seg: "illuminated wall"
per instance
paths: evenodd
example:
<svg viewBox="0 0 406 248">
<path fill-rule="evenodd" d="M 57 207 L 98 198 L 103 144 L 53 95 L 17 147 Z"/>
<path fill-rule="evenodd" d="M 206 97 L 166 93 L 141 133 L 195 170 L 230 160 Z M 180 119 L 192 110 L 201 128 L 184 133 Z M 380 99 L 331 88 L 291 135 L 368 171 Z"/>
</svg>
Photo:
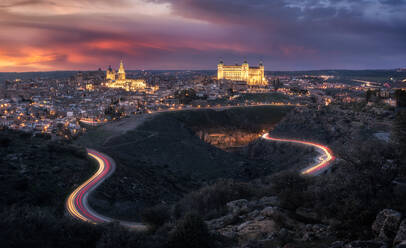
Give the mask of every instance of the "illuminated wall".
<svg viewBox="0 0 406 248">
<path fill-rule="evenodd" d="M 249 67 L 249 65 L 246 61 L 241 65 L 236 65 L 232 66 L 226 65 L 221 61 L 218 65 L 217 78 L 219 80 L 224 79 L 236 81 L 246 81 L 248 85 L 255 86 L 263 86 L 267 85 L 267 81 L 264 75 L 264 67 L 261 62 L 258 67 Z"/>
<path fill-rule="evenodd" d="M 116 74 L 115 70 L 112 69 L 110 65 L 108 69 L 106 72 L 106 80 L 115 80 L 116 78 Z"/>
<path fill-rule="evenodd" d="M 119 69 L 117 73 L 111 68 L 111 65 L 109 68 L 106 72 L 106 81 L 105 85 L 110 88 L 119 88 L 123 89 L 127 91 L 140 91 L 145 90 L 146 86 L 145 80 L 141 79 L 126 79 L 126 76 L 124 66 L 122 61 L 121 60 Z"/>
</svg>

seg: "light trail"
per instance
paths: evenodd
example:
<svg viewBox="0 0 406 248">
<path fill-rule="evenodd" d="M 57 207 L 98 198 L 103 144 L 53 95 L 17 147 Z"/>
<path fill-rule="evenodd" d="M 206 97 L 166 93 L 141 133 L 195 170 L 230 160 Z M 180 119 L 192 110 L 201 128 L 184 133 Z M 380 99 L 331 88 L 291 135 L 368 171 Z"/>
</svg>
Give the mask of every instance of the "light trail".
<svg viewBox="0 0 406 248">
<path fill-rule="evenodd" d="M 115 164 L 114 160 L 104 154 L 91 149 L 87 149 L 88 155 L 97 161 L 99 166 L 96 172 L 88 179 L 74 190 L 68 197 L 66 201 L 66 208 L 69 214 L 75 218 L 89 223 L 96 224 L 117 221 L 108 217 L 103 216 L 95 212 L 88 204 L 88 196 L 105 180 L 115 171 Z M 328 166 L 335 158 L 332 152 L 328 147 L 315 143 L 297 140 L 277 138 L 273 138 L 267 133 L 261 136 L 264 139 L 279 142 L 287 142 L 300 144 L 314 147 L 322 154 L 319 158 L 320 162 L 301 171 L 302 175 L 314 175 L 320 172 Z M 118 221 L 121 225 L 129 227 L 138 230 L 146 230 L 147 226 L 144 224 L 136 222 L 132 223 L 133 222 Z"/>
<path fill-rule="evenodd" d="M 87 125 L 93 126 L 97 126 L 103 124 L 103 123 L 99 121 L 95 121 L 90 119 L 83 119 L 83 118 L 78 121 L 80 122 Z"/>
<path fill-rule="evenodd" d="M 295 143 L 314 147 L 322 154 L 319 158 L 320 162 L 315 165 L 310 166 L 301 171 L 301 174 L 306 175 L 314 175 L 322 171 L 322 170 L 327 168 L 335 158 L 331 150 L 327 147 L 316 143 L 298 140 L 289 139 L 275 138 L 271 137 L 268 132 L 267 134 L 262 135 L 262 138 L 268 140 L 279 142 L 284 142 Z"/>
<path fill-rule="evenodd" d="M 95 173 L 87 180 L 75 189 L 67 198 L 65 206 L 69 214 L 75 218 L 80 220 L 94 224 L 104 223 L 108 222 L 117 221 L 111 218 L 103 216 L 95 212 L 88 204 L 88 196 L 106 179 L 114 172 L 115 168 L 115 163 L 113 159 L 104 154 L 91 149 L 87 149 L 88 155 L 97 161 L 99 167 Z M 135 222 L 136 223 L 122 221 L 118 221 L 122 225 L 139 230 L 146 230 L 147 227 L 144 224 Z"/>
</svg>

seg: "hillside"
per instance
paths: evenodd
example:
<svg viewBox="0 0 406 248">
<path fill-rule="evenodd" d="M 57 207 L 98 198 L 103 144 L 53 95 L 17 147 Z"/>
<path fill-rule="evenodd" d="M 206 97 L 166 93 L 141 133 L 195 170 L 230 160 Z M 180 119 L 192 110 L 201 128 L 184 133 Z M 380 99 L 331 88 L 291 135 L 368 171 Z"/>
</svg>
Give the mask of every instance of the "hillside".
<svg viewBox="0 0 406 248">
<path fill-rule="evenodd" d="M 94 208 L 109 215 L 133 219 L 138 218 L 140 210 L 147 206 L 163 202 L 171 203 L 177 201 L 186 193 L 219 178 L 232 178 L 244 180 L 248 180 L 286 168 L 299 165 L 291 161 L 299 162 L 295 157 L 285 161 L 290 163 L 276 163 L 281 160 L 269 160 L 253 158 L 240 151 L 231 153 L 215 147 L 201 140 L 196 133 L 202 130 L 209 132 L 236 132 L 240 130 L 257 134 L 265 130 L 272 129 L 275 124 L 281 120 L 286 113 L 293 108 L 285 107 L 264 106 L 252 108 L 234 108 L 220 111 L 214 110 L 185 111 L 161 113 L 141 120 L 129 119 L 110 124 L 116 128 L 107 125 L 91 131 L 86 135 L 80 138 L 78 142 L 92 147 L 112 156 L 118 164 L 118 168 L 114 175 L 98 189 L 91 199 L 91 203 Z M 286 159 L 287 153 L 280 149 Z M 131 122 L 134 126 L 133 131 L 129 126 Z M 282 153 L 274 153 L 277 158 Z M 117 128 L 123 127 L 124 132 Z M 268 146 L 275 146 L 269 142 Z"/>
</svg>

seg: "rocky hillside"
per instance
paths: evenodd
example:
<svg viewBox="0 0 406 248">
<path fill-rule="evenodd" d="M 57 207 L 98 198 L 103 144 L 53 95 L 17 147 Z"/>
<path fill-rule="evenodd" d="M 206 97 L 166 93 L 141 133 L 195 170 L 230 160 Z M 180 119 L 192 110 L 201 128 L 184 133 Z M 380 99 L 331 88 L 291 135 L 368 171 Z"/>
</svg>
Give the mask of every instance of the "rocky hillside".
<svg viewBox="0 0 406 248">
<path fill-rule="evenodd" d="M 330 172 L 304 181 L 293 175 L 279 173 L 250 182 L 250 186 L 259 191 L 247 197 L 233 200 L 223 204 L 223 210 L 220 215 L 206 218 L 209 229 L 233 240 L 236 247 L 329 247 L 333 248 L 390 247 L 403 247 L 406 242 L 403 217 L 406 211 L 404 169 L 394 144 L 378 137 L 374 134 L 378 132 L 391 132 L 395 111 L 377 106 L 359 105 L 330 106 L 319 109 L 311 107 L 296 109 L 288 114 L 272 131 L 274 136 L 310 139 L 329 145 L 338 158 Z M 248 156 L 273 160 L 279 149 L 271 147 L 262 140 L 257 140 L 244 149 Z M 292 147 L 283 147 L 283 151 L 291 152 Z M 310 153 L 302 153 L 303 157 Z M 289 159 L 288 154 L 285 159 Z"/>
<path fill-rule="evenodd" d="M 356 240 L 352 241 L 344 240 L 339 240 L 335 231 L 335 220 L 320 219 L 317 213 L 305 208 L 299 208 L 294 212 L 281 208 L 281 203 L 277 196 L 267 196 L 257 200 L 249 201 L 245 199 L 241 199 L 233 201 L 227 203 L 227 214 L 218 218 L 206 221 L 208 227 L 211 232 L 220 234 L 235 242 L 238 247 L 293 247 L 302 248 L 311 247 L 315 248 L 319 247 L 340 248 L 387 248 L 391 247 L 402 248 L 406 245 L 406 221 L 401 212 L 390 209 L 385 209 L 379 212 L 369 228 L 374 233 L 370 240 Z"/>
</svg>

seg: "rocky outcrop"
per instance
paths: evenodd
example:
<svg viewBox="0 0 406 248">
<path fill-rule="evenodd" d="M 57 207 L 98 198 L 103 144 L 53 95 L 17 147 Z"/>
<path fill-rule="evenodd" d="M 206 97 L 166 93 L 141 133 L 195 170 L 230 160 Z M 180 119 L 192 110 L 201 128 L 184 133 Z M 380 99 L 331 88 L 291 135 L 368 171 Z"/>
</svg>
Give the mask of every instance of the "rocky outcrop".
<svg viewBox="0 0 406 248">
<path fill-rule="evenodd" d="M 344 248 L 388 248 L 388 247 L 386 243 L 382 241 L 369 240 L 367 241 L 353 241 L 343 247 Z"/>
<path fill-rule="evenodd" d="M 372 230 L 376 236 L 376 240 L 366 240 L 368 241 L 358 240 L 349 242 L 337 241 L 331 244 L 330 248 L 387 248 L 391 247 L 398 248 L 406 248 L 406 219 L 401 222 L 402 214 L 396 210 L 390 209 L 384 209 L 378 213 L 376 218 L 372 226 Z M 393 240 L 393 246 L 390 245 Z"/>
<path fill-rule="evenodd" d="M 400 212 L 390 209 L 385 209 L 378 213 L 378 214 L 375 221 L 372 226 L 372 229 L 377 238 L 381 240 L 387 241 L 392 240 L 395 236 L 399 226 L 399 224 L 401 220 L 402 215 Z"/>
<path fill-rule="evenodd" d="M 227 203 L 227 205 L 226 205 L 230 213 L 235 216 L 243 213 L 247 213 L 250 209 L 248 206 L 249 202 L 245 199 L 239 199 L 241 200 L 237 200 Z"/>
<path fill-rule="evenodd" d="M 302 242 L 322 240 L 328 238 L 331 234 L 329 226 L 321 224 L 305 224 L 291 217 L 296 214 L 279 207 L 280 203 L 278 198 L 274 196 L 264 197 L 258 200 L 250 201 L 242 199 L 227 203 L 228 214 L 219 218 L 211 220 L 206 222 L 210 230 L 238 242 L 240 248 L 253 241 L 265 247 L 281 247 L 290 242 Z"/>
<path fill-rule="evenodd" d="M 386 243 L 382 241 L 370 240 L 365 241 L 359 240 L 355 240 L 357 241 L 353 241 L 346 243 L 343 241 L 337 241 L 333 242 L 329 248 L 389 248 L 387 244 Z"/>
<path fill-rule="evenodd" d="M 270 196 L 256 200 L 250 201 L 242 199 L 227 203 L 228 214 L 221 217 L 207 222 L 209 229 L 213 232 L 224 236 L 238 243 L 237 247 L 291 247 L 301 247 L 300 244 L 325 244 L 326 240 L 335 240 L 334 232 L 330 221 L 321 220 L 317 214 L 310 209 L 299 208 L 292 212 L 280 207 L 278 198 L 274 196 Z M 378 213 L 376 218 L 372 226 L 372 230 L 376 238 L 370 240 L 338 241 L 332 242 L 328 248 L 406 248 L 406 219 L 402 221 L 402 214 L 396 210 L 390 209 L 384 209 Z M 251 245 L 254 241 L 255 245 Z"/>
<path fill-rule="evenodd" d="M 394 246 L 395 245 L 399 244 L 404 243 L 405 248 L 406 246 L 406 219 L 404 219 L 400 224 L 399 228 L 396 235 L 393 244 L 394 242 Z"/>
<path fill-rule="evenodd" d="M 319 220 L 320 218 L 318 214 L 314 211 L 311 209 L 300 207 L 296 209 L 296 214 L 304 218 L 311 220 Z"/>
</svg>

